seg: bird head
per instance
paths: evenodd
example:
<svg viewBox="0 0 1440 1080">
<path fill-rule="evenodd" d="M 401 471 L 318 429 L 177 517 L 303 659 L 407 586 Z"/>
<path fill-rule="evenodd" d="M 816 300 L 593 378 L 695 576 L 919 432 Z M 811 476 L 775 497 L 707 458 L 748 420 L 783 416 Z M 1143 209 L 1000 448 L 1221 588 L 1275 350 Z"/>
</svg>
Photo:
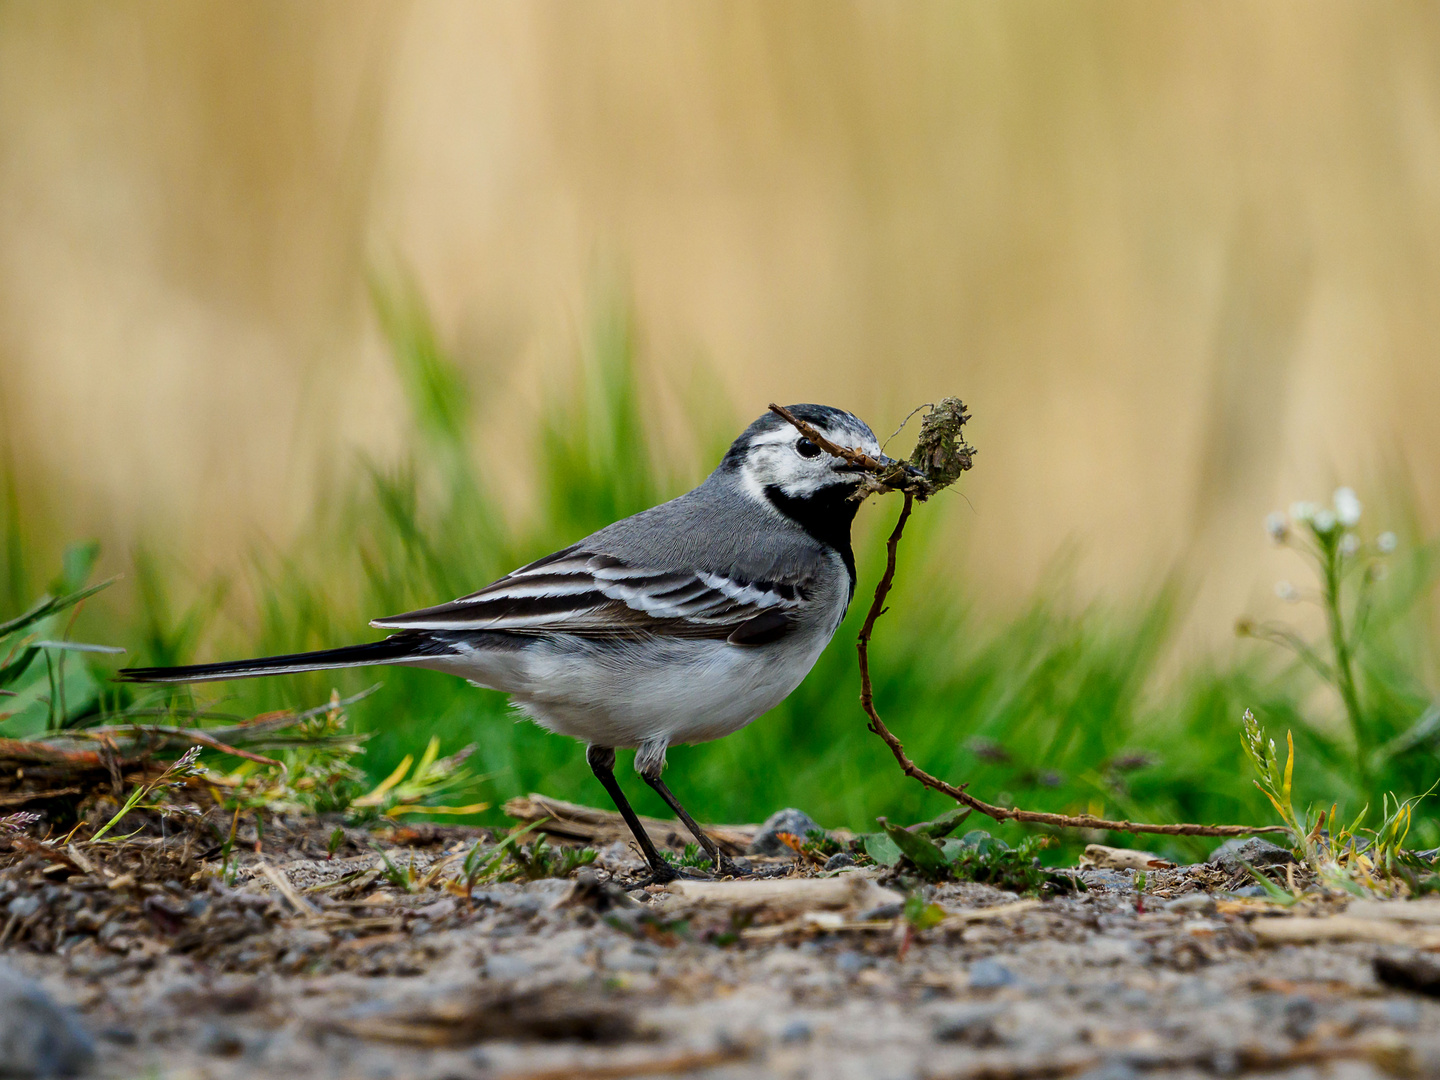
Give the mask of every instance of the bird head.
<svg viewBox="0 0 1440 1080">
<path fill-rule="evenodd" d="M 772 500 L 777 494 L 787 500 L 805 500 L 847 495 L 859 487 L 865 474 L 848 462 L 825 451 L 774 412 L 768 412 L 752 423 L 731 446 L 720 468 L 736 471 L 745 490 L 754 497 Z M 855 449 L 882 463 L 889 463 L 870 427 L 852 413 L 829 406 L 810 404 L 789 405 L 789 411 L 838 446 Z"/>
</svg>

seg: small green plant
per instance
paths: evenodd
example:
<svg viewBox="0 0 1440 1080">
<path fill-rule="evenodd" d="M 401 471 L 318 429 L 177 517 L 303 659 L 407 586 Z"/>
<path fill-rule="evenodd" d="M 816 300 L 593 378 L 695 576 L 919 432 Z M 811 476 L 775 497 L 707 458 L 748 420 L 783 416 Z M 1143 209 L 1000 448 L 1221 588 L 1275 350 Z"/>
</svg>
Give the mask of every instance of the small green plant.
<svg viewBox="0 0 1440 1080">
<path fill-rule="evenodd" d="M 528 880 L 567 877 L 581 867 L 594 863 L 598 853 L 592 848 L 555 848 L 549 845 L 545 837 L 541 836 L 526 848 L 516 847 L 511 850 L 512 872 L 507 878 L 519 877 Z"/>
<path fill-rule="evenodd" d="M 521 846 L 521 840 L 539 825 L 534 823 L 509 835 L 498 844 L 488 850 L 478 840 L 469 850 L 462 861 L 458 877 L 445 882 L 444 887 L 452 893 L 469 900 L 476 886 L 483 883 L 520 879 L 529 880 L 568 876 L 583 866 L 593 863 L 598 856 L 593 848 L 554 848 L 541 836 L 528 846 Z"/>
<path fill-rule="evenodd" d="M 1301 821 L 1293 805 L 1293 780 L 1295 757 L 1293 736 L 1287 731 L 1287 759 L 1283 767 L 1279 763 L 1276 744 L 1273 738 L 1267 739 L 1263 729 L 1250 710 L 1246 709 L 1242 718 L 1242 744 L 1246 755 L 1259 775 L 1255 783 L 1275 809 L 1284 825 L 1290 830 L 1292 842 L 1303 855 L 1307 863 L 1314 864 L 1314 853 L 1309 842 L 1309 831 Z"/>
<path fill-rule="evenodd" d="M 327 858 L 333 859 L 345 842 L 346 836 L 344 829 L 337 825 L 332 831 L 327 842 Z"/>
<path fill-rule="evenodd" d="M 1247 708 L 1242 720 L 1244 749 L 1260 777 L 1254 783 L 1264 793 L 1291 834 L 1295 849 L 1322 886 L 1360 896 L 1376 893 L 1393 896 L 1398 890 L 1413 894 L 1435 890 L 1438 881 L 1430 863 L 1404 846 L 1413 822 L 1415 806 L 1436 789 L 1402 800 L 1388 793 L 1383 795 L 1380 826 L 1372 830 L 1362 827 L 1370 809 L 1368 803 L 1348 826 L 1340 822 L 1337 805 L 1307 812 L 1302 819 L 1293 804 L 1294 742 L 1287 731 L 1287 760 L 1281 766 L 1276 745 Z M 1272 898 L 1279 898 L 1278 887 L 1252 872 Z"/>
<path fill-rule="evenodd" d="M 155 779 L 138 785 L 128 796 L 124 804 L 90 839 L 89 843 L 99 843 L 129 814 L 138 807 L 165 812 L 173 812 L 177 807 L 146 802 L 154 796 L 168 789 L 183 786 L 190 777 L 202 776 L 205 770 L 196 763 L 202 747 L 194 746 L 171 764 Z"/>
<path fill-rule="evenodd" d="M 372 810 L 392 818 L 408 814 L 471 815 L 488 809 L 488 802 L 463 805 L 447 805 L 439 800 L 453 798 L 472 787 L 479 781 L 463 765 L 474 749 L 472 745 L 450 756 L 439 757 L 439 736 L 432 736 L 418 762 L 410 755 L 406 755 L 391 773 L 370 791 L 352 800 L 349 805 L 353 811 Z"/>
<path fill-rule="evenodd" d="M 691 868 L 708 869 L 713 865 L 707 853 L 697 844 L 692 843 L 686 845 L 681 855 L 677 857 L 668 852 L 663 852 L 663 857 L 672 865 L 685 868 Z"/>
<path fill-rule="evenodd" d="M 1304 501 L 1292 505 L 1288 515 L 1275 511 L 1266 520 L 1266 530 L 1275 544 L 1295 550 L 1312 560 L 1319 583 L 1318 590 L 1306 591 L 1282 580 L 1276 587 L 1277 596 L 1289 602 L 1312 600 L 1319 604 L 1326 622 L 1326 640 L 1322 645 L 1309 642 L 1297 631 L 1284 623 L 1241 620 L 1236 632 L 1283 646 L 1293 652 L 1338 694 L 1350 727 L 1354 746 L 1354 766 L 1362 787 L 1367 787 L 1375 766 L 1376 728 L 1362 701 L 1356 658 L 1374 608 L 1375 586 L 1385 576 L 1384 559 L 1396 550 L 1398 540 L 1393 532 L 1385 532 L 1371 540 L 1362 539 L 1357 529 L 1361 516 L 1361 505 L 1353 490 L 1343 486 L 1334 492 L 1331 508 Z"/>
<path fill-rule="evenodd" d="M 40 814 L 26 811 L 20 811 L 0 816 L 0 835 L 21 833 L 42 819 Z"/>
<path fill-rule="evenodd" d="M 380 857 L 382 861 L 381 876 L 393 887 L 407 893 L 418 891 L 420 878 L 416 871 L 413 854 L 408 865 L 402 869 L 396 865 L 380 847 L 372 844 L 372 848 Z"/>
<path fill-rule="evenodd" d="M 946 915 L 944 908 L 934 902 L 927 902 L 919 890 L 907 896 L 903 909 L 903 917 L 910 928 L 917 932 L 930 929 L 942 922 Z"/>
<path fill-rule="evenodd" d="M 958 808 L 935 820 L 906 828 L 891 824 L 883 817 L 878 819 L 883 831 L 861 836 L 865 852 L 876 864 L 889 867 L 900 866 L 911 868 L 928 881 L 960 880 L 992 884 L 999 888 L 1033 894 L 1048 885 L 1068 890 L 1074 887 L 1071 881 L 1041 866 L 1037 853 L 1053 842 L 1049 836 L 1026 836 L 1013 848 L 984 830 L 972 830 L 959 840 L 948 835 L 969 815 L 969 808 Z"/>
<path fill-rule="evenodd" d="M 68 641 L 75 617 L 87 599 L 112 584 L 112 580 L 83 588 L 99 552 L 95 544 L 76 544 L 65 551 L 63 574 L 51 590 L 59 595 L 45 595 L 21 615 L 0 623 L 0 714 L 0 734 L 21 737 L 62 731 L 96 711 L 99 684 L 85 665 L 66 665 L 69 654 L 123 654 L 122 648 Z"/>
<path fill-rule="evenodd" d="M 462 860 L 459 877 L 445 883 L 446 889 L 462 897 L 470 904 L 475 887 L 497 868 L 503 861 L 507 852 L 506 844 L 498 845 L 487 854 L 482 843 L 477 840 Z"/>
<path fill-rule="evenodd" d="M 1047 884 L 1068 887 L 1067 882 L 1057 881 L 1060 877 L 1039 864 L 1038 852 L 1051 845 L 1054 841 L 1048 835 L 1027 835 L 1013 847 L 981 830 L 974 830 L 958 841 L 952 840 L 944 842 L 954 853 L 951 864 L 955 878 L 994 885 L 999 888 L 1021 893 L 1039 893 Z"/>
</svg>

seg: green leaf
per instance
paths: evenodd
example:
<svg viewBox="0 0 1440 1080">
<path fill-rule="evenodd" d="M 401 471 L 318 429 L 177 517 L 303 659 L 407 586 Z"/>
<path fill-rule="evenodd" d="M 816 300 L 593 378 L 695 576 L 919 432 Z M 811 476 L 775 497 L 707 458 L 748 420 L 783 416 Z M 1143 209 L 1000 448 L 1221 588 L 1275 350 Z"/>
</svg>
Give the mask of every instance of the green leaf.
<svg viewBox="0 0 1440 1080">
<path fill-rule="evenodd" d="M 884 832 L 863 834 L 861 838 L 867 855 L 879 865 L 888 867 L 893 866 L 900 860 L 902 854 L 899 848 Z"/>
<path fill-rule="evenodd" d="M 95 540 L 72 543 L 65 549 L 62 559 L 62 575 L 56 586 L 57 590 L 63 593 L 73 592 L 82 588 L 91 575 L 98 560 L 100 552 L 100 543 Z"/>
<path fill-rule="evenodd" d="M 878 822 L 903 855 L 911 861 L 922 874 L 931 879 L 942 878 L 949 875 L 949 865 L 943 853 L 935 843 L 925 837 L 889 823 L 884 817 L 879 817 Z"/>
<path fill-rule="evenodd" d="M 939 904 L 927 903 L 919 891 L 908 896 L 905 902 L 903 911 L 904 919 L 917 931 L 927 930 L 941 923 L 947 914 Z"/>
<path fill-rule="evenodd" d="M 973 813 L 970 807 L 963 806 L 957 806 L 931 821 L 915 826 L 913 832 L 937 841 L 948 836 Z"/>
<path fill-rule="evenodd" d="M 28 611 L 7 622 L 0 623 L 0 639 L 34 624 L 50 616 L 70 608 L 112 584 L 116 579 L 112 578 L 85 589 L 79 590 L 58 598 L 45 597 Z"/>
</svg>

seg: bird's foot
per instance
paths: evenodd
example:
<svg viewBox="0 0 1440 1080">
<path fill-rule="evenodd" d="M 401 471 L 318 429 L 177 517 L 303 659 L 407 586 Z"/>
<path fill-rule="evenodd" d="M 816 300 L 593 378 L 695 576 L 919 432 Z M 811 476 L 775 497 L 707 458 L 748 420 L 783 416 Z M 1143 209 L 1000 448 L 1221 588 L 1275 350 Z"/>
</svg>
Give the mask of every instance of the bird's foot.
<svg viewBox="0 0 1440 1080">
<path fill-rule="evenodd" d="M 713 872 L 702 868 L 676 866 L 669 863 L 649 866 L 649 876 L 642 879 L 634 886 L 642 888 L 651 885 L 661 885 L 678 880 L 701 881 L 711 881 L 724 878 L 739 878 L 753 875 L 753 871 L 747 859 L 732 860 L 722 855 Z"/>
<path fill-rule="evenodd" d="M 649 874 L 638 881 L 635 887 L 643 888 L 652 885 L 663 885 L 678 880 L 711 880 L 712 876 L 704 871 L 687 867 L 679 867 L 663 862 L 649 864 Z"/>
</svg>

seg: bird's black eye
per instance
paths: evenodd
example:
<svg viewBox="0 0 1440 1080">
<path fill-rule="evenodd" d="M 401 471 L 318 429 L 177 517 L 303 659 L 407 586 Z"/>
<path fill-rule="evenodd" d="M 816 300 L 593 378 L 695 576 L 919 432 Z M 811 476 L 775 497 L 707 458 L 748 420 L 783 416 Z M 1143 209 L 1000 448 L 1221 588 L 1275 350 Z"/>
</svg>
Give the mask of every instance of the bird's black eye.
<svg viewBox="0 0 1440 1080">
<path fill-rule="evenodd" d="M 821 452 L 820 448 L 813 442 L 807 438 L 800 438 L 794 446 L 798 454 L 805 458 L 813 458 L 819 455 Z"/>
</svg>

